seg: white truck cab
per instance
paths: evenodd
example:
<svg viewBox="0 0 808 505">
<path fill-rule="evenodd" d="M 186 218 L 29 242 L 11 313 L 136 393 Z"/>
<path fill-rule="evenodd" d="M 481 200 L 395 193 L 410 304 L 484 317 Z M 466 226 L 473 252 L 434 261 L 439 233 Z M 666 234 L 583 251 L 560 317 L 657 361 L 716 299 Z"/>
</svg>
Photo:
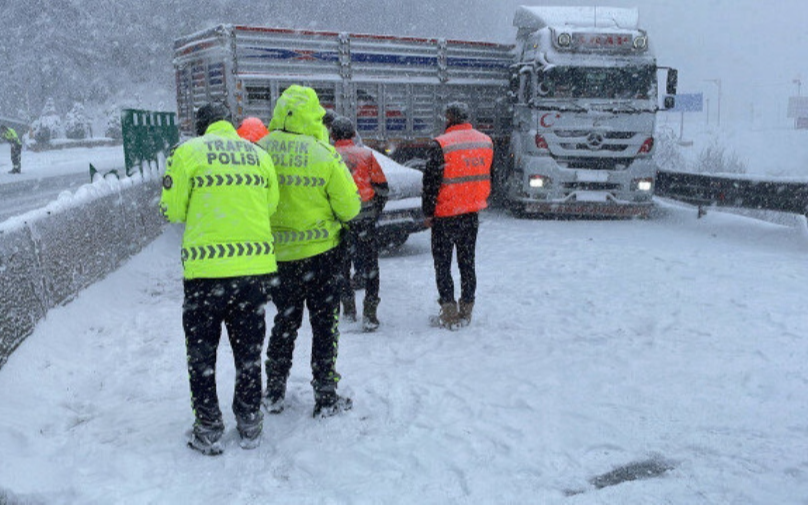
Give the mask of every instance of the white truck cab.
<svg viewBox="0 0 808 505">
<path fill-rule="evenodd" d="M 658 74 L 660 70 L 650 46 L 648 34 L 638 26 L 639 17 L 637 9 L 601 7 L 522 7 L 515 13 L 514 24 L 518 29 L 515 63 L 512 83 L 515 105 L 510 150 L 512 164 L 503 182 L 509 207 L 517 214 L 552 214 L 590 216 L 647 216 L 651 209 L 657 166 L 652 158 L 656 115 L 659 109 Z M 666 93 L 675 94 L 677 72 L 668 68 Z M 672 107 L 673 96 L 665 97 L 665 107 Z"/>
</svg>

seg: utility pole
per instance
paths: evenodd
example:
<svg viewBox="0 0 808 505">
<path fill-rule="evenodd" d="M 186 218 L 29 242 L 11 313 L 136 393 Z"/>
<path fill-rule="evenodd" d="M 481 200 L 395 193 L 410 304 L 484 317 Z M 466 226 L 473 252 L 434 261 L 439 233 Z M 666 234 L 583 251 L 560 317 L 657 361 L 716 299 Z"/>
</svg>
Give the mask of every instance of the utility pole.
<svg viewBox="0 0 808 505">
<path fill-rule="evenodd" d="M 706 121 L 706 125 L 709 126 L 710 122 L 710 102 L 709 98 L 705 98 L 705 103 Z"/>
</svg>

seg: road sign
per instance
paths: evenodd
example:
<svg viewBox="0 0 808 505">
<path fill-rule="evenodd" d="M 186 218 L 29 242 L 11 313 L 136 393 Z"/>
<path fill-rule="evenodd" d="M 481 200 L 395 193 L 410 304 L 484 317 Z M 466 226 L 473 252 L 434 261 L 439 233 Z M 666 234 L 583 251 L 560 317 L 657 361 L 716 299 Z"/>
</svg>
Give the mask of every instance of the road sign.
<svg viewBox="0 0 808 505">
<path fill-rule="evenodd" d="M 692 94 L 680 94 L 674 95 L 675 99 L 675 107 L 667 110 L 670 112 L 703 112 L 703 93 L 694 93 Z"/>
</svg>

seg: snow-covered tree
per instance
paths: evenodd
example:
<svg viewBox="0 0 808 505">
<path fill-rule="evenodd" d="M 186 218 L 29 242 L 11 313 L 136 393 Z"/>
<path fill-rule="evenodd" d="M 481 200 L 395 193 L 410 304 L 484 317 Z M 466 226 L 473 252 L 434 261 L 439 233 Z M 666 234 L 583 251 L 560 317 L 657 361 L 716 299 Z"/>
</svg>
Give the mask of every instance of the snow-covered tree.
<svg viewBox="0 0 808 505">
<path fill-rule="evenodd" d="M 671 128 L 666 127 L 662 127 L 657 130 L 655 137 L 656 141 L 654 151 L 654 158 L 660 168 L 664 170 L 675 171 L 681 171 L 686 169 L 686 163 L 680 147 L 678 137 Z"/>
<path fill-rule="evenodd" d="M 61 119 L 56 110 L 53 99 L 48 99 L 39 118 L 33 122 L 31 128 L 34 140 L 38 143 L 48 143 L 53 139 L 58 137 L 61 126 Z"/>
<path fill-rule="evenodd" d="M 696 162 L 695 171 L 701 173 L 747 174 L 747 168 L 745 162 L 734 152 L 727 152 L 726 148 L 717 141 L 713 141 L 713 143 L 705 147 L 701 152 Z"/>
<path fill-rule="evenodd" d="M 90 122 L 86 115 L 83 104 L 78 102 L 74 102 L 73 106 L 66 116 L 64 123 L 65 134 L 68 139 L 84 139 L 88 137 L 90 132 Z"/>
<path fill-rule="evenodd" d="M 106 117 L 105 134 L 106 137 L 118 140 L 122 139 L 121 111 L 117 108 L 114 108 L 107 111 Z"/>
</svg>

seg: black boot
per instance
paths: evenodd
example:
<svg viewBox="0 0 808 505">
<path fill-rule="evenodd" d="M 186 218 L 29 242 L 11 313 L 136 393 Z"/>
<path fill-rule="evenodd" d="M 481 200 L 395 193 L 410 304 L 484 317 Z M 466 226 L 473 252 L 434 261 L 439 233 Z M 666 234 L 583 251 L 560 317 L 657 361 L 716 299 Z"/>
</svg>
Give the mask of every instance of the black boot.
<svg viewBox="0 0 808 505">
<path fill-rule="evenodd" d="M 286 389 L 286 377 L 279 377 L 269 376 L 267 380 L 267 388 L 262 398 L 261 402 L 262 406 L 268 414 L 280 414 L 284 409 L 284 401 Z"/>
<path fill-rule="evenodd" d="M 351 398 L 338 395 L 335 391 L 327 394 L 315 394 L 315 407 L 313 413 L 313 418 L 324 418 L 333 416 L 352 409 L 352 402 Z"/>
<path fill-rule="evenodd" d="M 349 322 L 357 322 L 357 314 L 355 298 L 351 297 L 346 297 L 342 299 L 343 311 L 343 319 Z"/>
<path fill-rule="evenodd" d="M 363 312 L 363 332 L 373 332 L 381 325 L 377 317 L 377 309 L 380 302 L 380 298 L 370 299 L 365 298 Z"/>
</svg>

